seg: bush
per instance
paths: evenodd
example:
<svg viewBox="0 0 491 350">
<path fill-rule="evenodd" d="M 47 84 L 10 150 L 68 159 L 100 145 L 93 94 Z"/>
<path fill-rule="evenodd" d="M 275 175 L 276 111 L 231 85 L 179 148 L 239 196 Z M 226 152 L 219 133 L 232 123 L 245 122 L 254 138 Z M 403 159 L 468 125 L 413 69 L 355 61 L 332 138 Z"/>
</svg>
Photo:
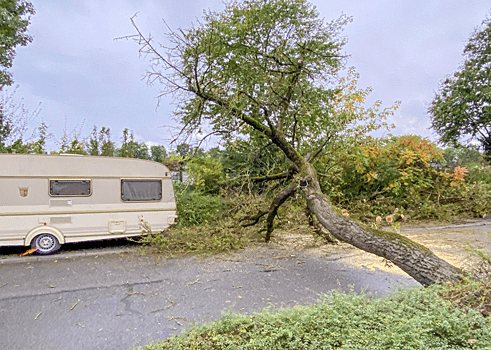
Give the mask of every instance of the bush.
<svg viewBox="0 0 491 350">
<path fill-rule="evenodd" d="M 223 220 L 216 224 L 216 223 L 197 226 L 191 226 L 187 227 L 177 226 L 171 228 L 163 234 L 157 234 L 143 237 L 141 242 L 147 245 L 152 253 L 159 253 L 159 257 L 166 258 L 190 254 L 204 256 L 242 249 L 255 242 L 253 230 L 246 230 L 236 226 L 229 220 Z"/>
<path fill-rule="evenodd" d="M 138 241 L 144 244 L 152 252 L 157 252 L 164 258 L 189 254 L 200 255 L 209 255 L 242 249 L 258 241 L 257 227 L 241 227 L 239 218 L 256 211 L 257 206 L 262 204 L 259 198 L 241 195 L 234 197 L 221 197 L 190 190 L 184 183 L 174 183 L 177 198 L 178 216 L 179 214 L 178 224 L 172 227 L 163 233 L 145 236 Z"/>
<path fill-rule="evenodd" d="M 222 202 L 220 196 L 212 195 L 195 191 L 185 190 L 181 192 L 176 192 L 176 201 L 178 217 L 178 224 L 185 227 L 189 226 L 207 224 L 216 221 L 223 208 Z"/>
<path fill-rule="evenodd" d="M 483 183 L 488 185 L 491 186 L 491 165 L 476 165 L 476 166 L 469 169 L 469 174 L 467 178 L 467 180 L 471 183 Z"/>
<path fill-rule="evenodd" d="M 193 188 L 199 192 L 208 193 L 218 193 L 219 188 L 223 173 L 223 168 L 220 162 L 214 158 L 209 156 L 198 157 L 193 158 L 187 162 L 188 170 Z"/>
<path fill-rule="evenodd" d="M 347 159 L 343 161 L 341 174 L 338 178 L 339 191 L 330 193 L 334 203 L 344 207 L 354 214 L 369 219 L 392 214 L 396 209 L 414 219 L 439 219 L 448 220 L 463 216 L 472 217 L 481 216 L 491 211 L 491 170 L 480 159 L 480 152 L 473 150 L 454 152 L 447 149 L 444 153 L 429 141 L 418 136 L 408 135 L 383 139 L 368 139 L 366 144 L 352 149 Z"/>
<path fill-rule="evenodd" d="M 491 349 L 491 322 L 478 312 L 468 308 L 455 308 L 451 302 L 440 297 L 441 285 L 424 288 L 403 290 L 388 297 L 380 298 L 350 293 L 333 292 L 328 296 L 322 296 L 318 304 L 278 310 L 266 309 L 251 316 L 228 313 L 209 325 L 200 325 L 178 336 L 171 337 L 160 343 L 150 345 L 144 349 L 150 350 L 165 349 L 356 349 L 360 350 L 381 349 Z"/>
</svg>

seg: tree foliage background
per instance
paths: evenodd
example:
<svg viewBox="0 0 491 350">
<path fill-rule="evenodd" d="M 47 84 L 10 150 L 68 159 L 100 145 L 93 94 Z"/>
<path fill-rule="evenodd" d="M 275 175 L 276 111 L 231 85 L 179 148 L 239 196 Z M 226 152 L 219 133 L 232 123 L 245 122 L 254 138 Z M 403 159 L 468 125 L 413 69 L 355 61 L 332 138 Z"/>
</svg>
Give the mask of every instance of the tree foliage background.
<svg viewBox="0 0 491 350">
<path fill-rule="evenodd" d="M 432 126 L 441 137 L 441 141 L 447 144 L 455 144 L 461 141 L 468 142 L 472 140 L 477 140 L 489 159 L 491 159 L 491 17 L 487 17 L 480 26 L 476 28 L 464 49 L 464 60 L 458 70 L 451 76 L 445 79 L 441 84 L 428 110 L 432 120 Z"/>
<path fill-rule="evenodd" d="M 8 69 L 12 67 L 13 61 L 15 57 L 15 48 L 18 46 L 24 46 L 31 42 L 33 38 L 27 33 L 27 28 L 30 22 L 30 17 L 36 13 L 31 3 L 25 0 L 0 0 L 0 86 L 0 90 L 7 85 L 12 85 L 13 81 L 12 76 Z"/>
</svg>

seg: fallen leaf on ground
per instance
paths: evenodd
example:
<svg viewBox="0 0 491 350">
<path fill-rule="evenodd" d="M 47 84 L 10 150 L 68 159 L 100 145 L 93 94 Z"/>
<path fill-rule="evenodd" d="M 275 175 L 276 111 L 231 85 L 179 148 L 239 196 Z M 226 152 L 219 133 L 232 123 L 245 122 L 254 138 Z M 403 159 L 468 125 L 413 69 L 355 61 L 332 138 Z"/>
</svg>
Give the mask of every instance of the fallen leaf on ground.
<svg viewBox="0 0 491 350">
<path fill-rule="evenodd" d="M 137 294 L 144 295 L 145 295 L 145 293 L 136 291 L 137 292 L 132 292 L 128 293 L 128 296 Z"/>
<path fill-rule="evenodd" d="M 191 285 L 198 283 L 199 283 L 199 279 L 201 278 L 197 278 L 194 282 L 191 282 L 187 284 L 188 286 Z"/>
</svg>

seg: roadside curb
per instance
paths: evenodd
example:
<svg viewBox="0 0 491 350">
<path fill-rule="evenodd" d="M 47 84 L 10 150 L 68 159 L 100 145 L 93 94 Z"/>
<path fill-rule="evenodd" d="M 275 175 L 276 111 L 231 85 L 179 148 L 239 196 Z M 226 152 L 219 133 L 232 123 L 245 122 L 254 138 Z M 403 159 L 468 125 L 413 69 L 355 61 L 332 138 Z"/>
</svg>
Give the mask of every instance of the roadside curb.
<svg viewBox="0 0 491 350">
<path fill-rule="evenodd" d="M 118 254 L 136 252 L 140 247 L 130 247 L 128 248 L 124 248 L 102 249 L 98 251 L 84 251 L 64 252 L 57 254 L 48 255 L 42 256 L 36 255 L 20 257 L 21 256 L 14 256 L 10 257 L 0 258 L 0 266 L 2 265 L 20 263 L 30 263 L 43 261 L 56 260 L 76 258 L 94 256 L 100 256 Z"/>
<path fill-rule="evenodd" d="M 482 222 L 480 223 L 474 223 L 455 225 L 440 226 L 430 227 L 425 227 L 413 228 L 401 229 L 401 232 L 422 231 L 423 230 L 433 230 L 440 229 L 438 230 L 446 229 L 467 228 L 478 227 L 487 226 L 491 226 L 491 222 Z"/>
</svg>

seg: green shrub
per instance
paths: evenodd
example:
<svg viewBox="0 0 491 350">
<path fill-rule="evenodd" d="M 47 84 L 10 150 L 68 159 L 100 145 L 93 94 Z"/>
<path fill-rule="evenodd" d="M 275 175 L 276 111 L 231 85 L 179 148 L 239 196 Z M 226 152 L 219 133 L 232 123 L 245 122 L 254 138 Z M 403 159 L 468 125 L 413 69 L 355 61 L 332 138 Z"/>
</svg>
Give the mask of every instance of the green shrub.
<svg viewBox="0 0 491 350">
<path fill-rule="evenodd" d="M 251 316 L 226 313 L 218 320 L 208 325 L 197 326 L 178 336 L 171 337 L 160 343 L 150 345 L 144 349 L 288 349 L 356 349 L 360 350 L 399 349 L 415 350 L 420 349 L 491 349 L 491 322 L 476 311 L 466 308 L 462 309 L 454 307 L 451 302 L 443 299 L 438 294 L 442 287 L 434 287 L 404 290 L 388 297 L 380 298 L 350 293 L 333 292 L 328 296 L 323 296 L 318 304 L 277 310 L 266 309 Z"/>
<path fill-rule="evenodd" d="M 460 217 L 479 217 L 491 211 L 491 166 L 485 163 L 479 151 L 465 148 L 441 150 L 433 143 L 418 136 L 407 135 L 380 139 L 369 139 L 362 145 L 354 147 L 337 163 L 338 169 L 336 175 L 321 177 L 321 183 L 335 205 L 343 207 L 356 216 L 371 220 L 378 216 L 384 217 L 393 213 L 396 208 L 413 219 L 429 219 L 448 220 Z"/>
<path fill-rule="evenodd" d="M 191 254 L 196 255 L 205 256 L 243 249 L 247 246 L 255 243 L 255 232 L 237 227 L 229 220 L 223 220 L 218 223 L 187 227 L 177 226 L 171 228 L 162 234 L 157 234 L 143 237 L 141 241 L 151 252 L 159 254 L 159 257 L 166 258 Z"/>
<path fill-rule="evenodd" d="M 178 217 L 178 222 L 180 226 L 185 226 L 200 225 L 213 222 L 217 220 L 218 215 L 223 209 L 222 201 L 220 196 L 212 195 L 196 191 L 185 190 L 181 192 L 176 192 L 177 209 Z"/>
<path fill-rule="evenodd" d="M 177 224 L 163 233 L 144 236 L 138 241 L 144 244 L 150 251 L 158 253 L 164 258 L 189 254 L 200 255 L 209 255 L 242 249 L 258 241 L 257 227 L 242 227 L 239 219 L 245 215 L 256 211 L 257 206 L 261 204 L 258 198 L 243 195 L 232 197 L 222 197 L 189 190 L 185 184 L 175 183 L 174 185 L 176 194 L 179 219 Z"/>
<path fill-rule="evenodd" d="M 467 177 L 467 181 L 470 183 L 483 183 L 488 185 L 491 186 L 491 165 L 478 165 L 469 169 L 469 173 Z"/>
<path fill-rule="evenodd" d="M 203 156 L 190 159 L 187 163 L 188 168 L 187 168 L 193 188 L 199 192 L 208 193 L 218 193 L 221 179 L 222 181 L 223 171 L 222 164 L 215 158 L 208 156 Z"/>
<path fill-rule="evenodd" d="M 462 308 L 470 308 L 479 312 L 485 317 L 491 317 L 491 277 L 491 257 L 488 252 L 478 250 L 474 250 L 474 253 L 478 255 L 482 260 L 482 263 L 477 270 L 472 273 L 482 276 L 481 279 L 472 278 L 467 276 L 462 282 L 448 286 L 443 286 L 439 292 L 440 296 L 445 299 L 451 301 L 453 305 Z"/>
</svg>

